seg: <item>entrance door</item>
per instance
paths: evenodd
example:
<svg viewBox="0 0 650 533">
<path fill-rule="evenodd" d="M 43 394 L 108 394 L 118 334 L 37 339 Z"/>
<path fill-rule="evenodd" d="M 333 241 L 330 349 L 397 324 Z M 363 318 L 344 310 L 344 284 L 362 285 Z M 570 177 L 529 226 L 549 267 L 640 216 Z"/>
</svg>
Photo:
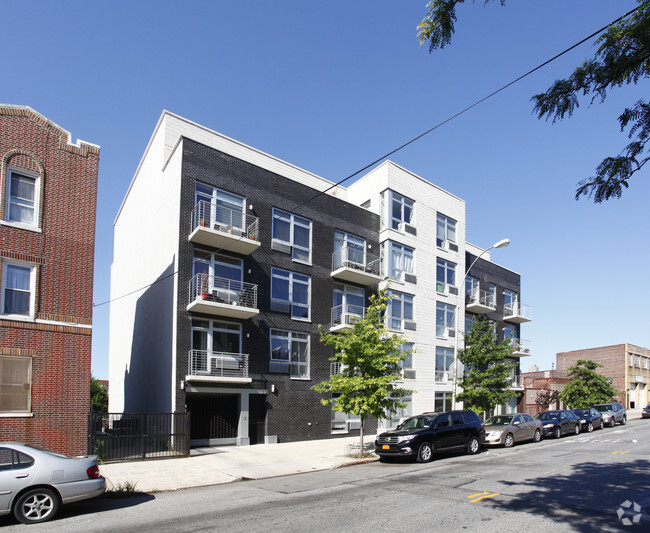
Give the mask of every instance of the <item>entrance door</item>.
<svg viewBox="0 0 650 533">
<path fill-rule="evenodd" d="M 249 437 L 251 445 L 264 443 L 266 414 L 267 409 L 266 400 L 266 395 L 262 394 L 251 394 L 249 397 Z"/>
</svg>

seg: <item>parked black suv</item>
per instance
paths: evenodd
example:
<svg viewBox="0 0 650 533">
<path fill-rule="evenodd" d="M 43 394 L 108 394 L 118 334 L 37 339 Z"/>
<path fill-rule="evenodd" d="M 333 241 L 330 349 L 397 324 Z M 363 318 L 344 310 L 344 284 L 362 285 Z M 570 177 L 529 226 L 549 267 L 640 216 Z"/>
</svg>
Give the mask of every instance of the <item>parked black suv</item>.
<svg viewBox="0 0 650 533">
<path fill-rule="evenodd" d="M 375 441 L 375 453 L 382 458 L 405 456 L 415 456 L 418 462 L 426 462 L 431 461 L 435 452 L 458 449 L 463 449 L 470 454 L 475 454 L 479 452 L 485 438 L 485 429 L 479 417 L 471 410 L 463 411 L 449 411 L 442 413 L 425 413 L 407 419 L 394 430 L 380 434 Z"/>
</svg>

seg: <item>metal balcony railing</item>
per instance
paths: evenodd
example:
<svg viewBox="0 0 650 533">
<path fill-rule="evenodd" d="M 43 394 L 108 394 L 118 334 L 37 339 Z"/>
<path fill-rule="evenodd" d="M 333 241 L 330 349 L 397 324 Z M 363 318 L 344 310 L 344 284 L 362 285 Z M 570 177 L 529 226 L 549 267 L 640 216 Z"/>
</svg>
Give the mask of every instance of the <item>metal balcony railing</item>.
<svg viewBox="0 0 650 533">
<path fill-rule="evenodd" d="M 190 280 L 189 289 L 189 301 L 192 302 L 198 299 L 210 302 L 220 303 L 234 305 L 253 309 L 257 309 L 257 285 L 203 274 L 197 274 Z"/>
<path fill-rule="evenodd" d="M 345 268 L 362 271 L 369 274 L 380 276 L 380 258 L 371 254 L 366 253 L 364 250 L 347 246 L 334 252 L 332 256 L 332 270 L 334 271 L 341 268 Z"/>
<path fill-rule="evenodd" d="M 511 376 L 510 381 L 511 379 L 510 388 L 513 389 L 523 389 L 524 387 L 524 381 L 522 375 L 517 375 L 519 376 Z"/>
<path fill-rule="evenodd" d="M 496 296 L 493 294 L 491 294 L 487 291 L 478 289 L 474 289 L 466 292 L 466 305 L 468 306 L 475 305 L 496 310 Z"/>
<path fill-rule="evenodd" d="M 192 231 L 199 227 L 204 227 L 233 235 L 233 237 L 243 237 L 252 240 L 259 240 L 259 219 L 256 217 L 237 210 L 215 205 L 207 201 L 199 201 L 192 211 Z"/>
<path fill-rule="evenodd" d="M 515 353 L 523 353 L 530 354 L 531 350 L 531 341 L 523 339 L 511 338 L 510 340 L 510 344 L 513 349 Z"/>
<path fill-rule="evenodd" d="M 346 304 L 336 306 L 331 309 L 331 327 L 344 326 L 352 326 L 356 320 L 363 319 L 365 316 L 366 308 L 361 306 Z"/>
<path fill-rule="evenodd" d="M 220 378 L 249 378 L 248 354 L 220 352 L 214 352 L 202 350 L 190 350 L 188 360 L 188 375 L 195 376 L 202 376 Z"/>
<path fill-rule="evenodd" d="M 513 318 L 520 318 L 526 321 L 532 320 L 532 308 L 531 306 L 514 302 L 515 303 L 505 304 L 504 307 L 504 319 Z"/>
</svg>

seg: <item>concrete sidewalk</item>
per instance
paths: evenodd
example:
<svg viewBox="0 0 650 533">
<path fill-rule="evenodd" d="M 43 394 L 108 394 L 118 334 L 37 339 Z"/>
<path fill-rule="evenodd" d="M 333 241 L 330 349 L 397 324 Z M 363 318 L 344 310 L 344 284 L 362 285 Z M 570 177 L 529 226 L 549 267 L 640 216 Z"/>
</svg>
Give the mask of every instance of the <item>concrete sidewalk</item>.
<svg viewBox="0 0 650 533">
<path fill-rule="evenodd" d="M 248 446 L 229 446 L 193 449 L 190 458 L 157 459 L 100 465 L 101 474 L 107 479 L 107 490 L 115 490 L 126 484 L 135 484 L 135 490 L 142 492 L 155 492 L 226 483 L 246 479 L 259 479 L 335 468 L 349 464 L 377 460 L 377 457 L 360 460 L 346 455 L 351 447 L 358 451 L 359 437 L 342 438 L 274 444 L 263 444 Z M 375 436 L 371 435 L 364 437 L 366 451 L 374 441 Z"/>
</svg>

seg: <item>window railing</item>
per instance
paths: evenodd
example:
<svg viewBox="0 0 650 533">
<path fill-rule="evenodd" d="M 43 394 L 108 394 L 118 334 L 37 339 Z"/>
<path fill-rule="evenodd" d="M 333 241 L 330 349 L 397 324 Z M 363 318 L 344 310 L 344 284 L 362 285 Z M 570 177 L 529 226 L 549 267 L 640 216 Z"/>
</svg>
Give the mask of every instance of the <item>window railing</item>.
<svg viewBox="0 0 650 533">
<path fill-rule="evenodd" d="M 435 382 L 441 383 L 450 381 L 449 380 L 450 372 L 448 371 L 442 371 L 436 370 L 435 373 Z"/>
<path fill-rule="evenodd" d="M 189 289 L 189 301 L 201 300 L 218 303 L 234 305 L 253 309 L 257 309 L 257 285 L 203 274 L 197 274 L 190 280 Z"/>
<path fill-rule="evenodd" d="M 504 305 L 504 317 L 512 317 L 514 316 L 521 317 L 528 320 L 532 320 L 532 307 L 528 305 L 523 304 L 519 304 L 517 301 L 512 303 L 508 303 Z"/>
<path fill-rule="evenodd" d="M 332 271 L 336 270 L 340 268 L 347 268 L 356 270 L 360 270 L 373 275 L 380 276 L 380 261 L 379 257 L 367 253 L 362 249 L 346 246 L 334 252 L 332 258 Z"/>
<path fill-rule="evenodd" d="M 477 289 L 473 289 L 466 292 L 466 305 L 480 305 L 484 307 L 488 307 L 496 310 L 496 299 L 494 294 L 490 294 L 488 291 L 484 290 Z"/>
<path fill-rule="evenodd" d="M 188 361 L 188 375 L 224 378 L 249 378 L 249 354 L 219 352 L 214 352 L 202 350 L 190 350 Z"/>
<path fill-rule="evenodd" d="M 207 201 L 202 200 L 197 203 L 192 212 L 192 231 L 199 227 L 204 227 L 233 235 L 233 237 L 243 237 L 252 240 L 259 240 L 259 220 L 256 216 L 249 215 L 240 210 L 235 210 L 221 206 L 215 205 Z"/>
<path fill-rule="evenodd" d="M 331 327 L 342 326 L 352 326 L 356 320 L 363 319 L 365 316 L 366 308 L 361 306 L 346 304 L 332 307 L 331 314 Z"/>
</svg>

